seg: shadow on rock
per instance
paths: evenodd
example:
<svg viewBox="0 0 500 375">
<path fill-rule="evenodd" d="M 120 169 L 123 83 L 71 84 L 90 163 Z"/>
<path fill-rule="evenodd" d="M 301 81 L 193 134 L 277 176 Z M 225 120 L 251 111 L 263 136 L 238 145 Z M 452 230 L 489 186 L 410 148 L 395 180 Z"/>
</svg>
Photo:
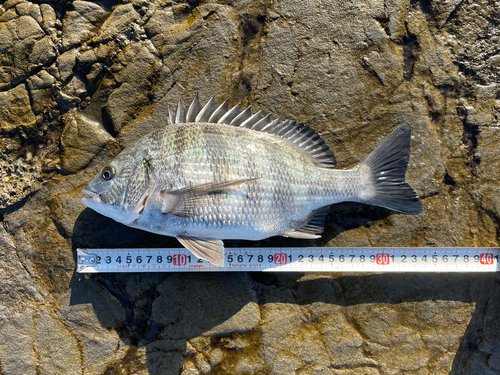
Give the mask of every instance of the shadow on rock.
<svg viewBox="0 0 500 375">
<path fill-rule="evenodd" d="M 98 319 L 104 327 L 116 330 L 124 342 L 132 347 L 146 347 L 147 366 L 150 373 L 178 373 L 187 350 L 186 341 L 194 337 L 203 336 L 224 336 L 232 332 L 249 332 L 257 326 L 260 318 L 257 302 L 257 296 L 252 282 L 246 273 L 214 273 L 192 274 L 187 273 L 171 274 L 166 273 L 150 274 L 133 273 L 135 274 L 107 274 L 81 275 L 75 274 L 71 282 L 71 305 L 92 304 Z M 181 245 L 174 238 L 157 235 L 127 227 L 96 213 L 87 208 L 77 219 L 73 232 L 73 251 L 80 247 L 103 248 L 179 247 Z"/>
<path fill-rule="evenodd" d="M 474 297 L 477 299 L 474 315 L 470 321 L 453 362 L 452 369 L 449 375 L 488 374 L 496 374 L 500 373 L 500 363 L 498 359 L 500 355 L 500 343 L 498 340 L 498 332 L 500 332 L 500 321 L 498 318 L 498 312 L 500 309 L 500 281 L 497 275 L 491 275 L 480 277 L 474 274 L 474 281 L 476 293 Z M 488 285 L 481 279 L 489 280 Z"/>
<path fill-rule="evenodd" d="M 231 273 L 202 273 L 112 274 L 74 275 L 71 285 L 71 305 L 91 303 L 99 321 L 104 327 L 116 330 L 124 343 L 132 348 L 146 348 L 147 370 L 152 374 L 177 373 L 182 368 L 185 357 L 190 355 L 188 341 L 201 336 L 207 337 L 209 342 L 215 337 L 224 337 L 236 333 L 250 334 L 259 330 L 260 308 L 267 304 L 284 304 L 307 305 L 319 302 L 340 306 L 349 306 L 361 304 L 394 304 L 435 300 L 470 302 L 484 301 L 486 286 L 494 282 L 494 276 L 486 274 L 378 274 L 341 276 L 343 274 L 315 275 L 310 279 L 302 273 L 235 272 Z M 180 247 L 175 239 L 156 235 L 124 226 L 86 208 L 77 219 L 73 233 L 73 250 L 79 247 L 115 248 L 122 247 Z M 355 217 L 359 207 L 347 204 L 339 210 L 352 216 L 351 221 L 333 216 L 333 230 L 328 232 L 334 236 L 342 231 L 364 224 L 364 220 L 380 220 L 389 215 L 391 211 L 363 206 L 364 219 Z M 240 241 L 229 242 L 226 246 L 307 246 L 309 242 L 277 237 L 258 242 Z M 474 332 L 466 334 L 468 341 L 473 340 Z M 472 319 L 481 319 L 482 312 L 477 312 Z M 343 229 L 336 221 L 348 223 Z"/>
<path fill-rule="evenodd" d="M 323 246 L 341 233 L 355 229 L 364 226 L 368 227 L 377 222 L 382 223 L 384 219 L 392 215 L 401 215 L 401 214 L 391 210 L 380 207 L 350 202 L 344 202 L 342 203 L 331 205 L 327 218 L 324 233 L 317 243 L 318 246 Z"/>
<path fill-rule="evenodd" d="M 175 238 L 157 235 L 125 226 L 90 209 L 86 208 L 79 216 L 74 224 L 72 240 L 72 247 L 76 256 L 76 248 L 128 248 L 165 247 L 180 247 Z"/>
<path fill-rule="evenodd" d="M 478 302 L 485 296 L 484 287 L 495 281 L 495 275 L 489 274 L 433 273 L 403 273 L 365 274 L 344 276 L 340 273 L 330 275 L 322 274 L 317 278 L 309 279 L 303 277 L 304 273 L 272 273 L 250 272 L 249 277 L 254 281 L 260 304 L 273 303 L 290 303 L 306 305 L 318 302 L 334 304 L 341 306 L 351 306 L 361 304 L 396 304 L 405 302 L 440 301 Z M 287 290 L 287 293 L 280 294 L 272 292 L 276 290 Z"/>
</svg>

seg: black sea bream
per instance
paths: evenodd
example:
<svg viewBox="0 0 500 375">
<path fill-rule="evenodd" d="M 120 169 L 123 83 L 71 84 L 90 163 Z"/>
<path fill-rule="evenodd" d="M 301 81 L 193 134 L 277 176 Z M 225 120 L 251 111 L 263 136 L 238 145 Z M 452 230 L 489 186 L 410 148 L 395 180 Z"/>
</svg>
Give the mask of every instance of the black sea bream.
<svg viewBox="0 0 500 375">
<path fill-rule="evenodd" d="M 352 169 L 335 170 L 336 161 L 333 153 L 317 133 L 307 126 L 289 121 L 272 120 L 259 112 L 252 115 L 249 107 L 241 112 L 238 105 L 230 109 L 227 101 L 217 108 L 213 98 L 203 107 L 196 96 L 187 110 L 180 101 L 175 113 L 169 109 L 169 125 L 145 136 L 123 151 L 100 171 L 82 192 L 87 197 L 81 200 L 87 207 L 128 226 L 163 235 L 175 237 L 196 256 L 218 265 L 224 264 L 224 249 L 222 239 L 260 240 L 272 236 L 282 236 L 306 239 L 318 238 L 323 231 L 324 220 L 330 204 L 346 201 L 360 202 L 383 207 L 407 214 L 416 214 L 422 211 L 421 203 L 414 190 L 404 180 L 410 153 L 410 126 L 406 124 L 399 127 L 366 158 Z"/>
</svg>

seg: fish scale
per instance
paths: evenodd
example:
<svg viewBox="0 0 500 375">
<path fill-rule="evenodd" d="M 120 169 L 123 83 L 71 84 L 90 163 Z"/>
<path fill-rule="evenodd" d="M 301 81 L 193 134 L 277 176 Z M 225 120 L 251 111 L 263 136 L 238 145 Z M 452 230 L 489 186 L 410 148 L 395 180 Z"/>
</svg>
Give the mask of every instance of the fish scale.
<svg viewBox="0 0 500 375">
<path fill-rule="evenodd" d="M 318 238 L 322 232 L 328 206 L 337 202 L 352 201 L 377 205 L 408 214 L 420 213 L 421 205 L 417 195 L 404 180 L 410 152 L 410 125 L 401 125 L 375 150 L 364 160 L 350 170 L 335 170 L 336 158 L 322 138 L 310 127 L 290 121 L 273 120 L 259 113 L 252 115 L 249 107 L 242 113 L 237 105 L 230 109 L 226 102 L 217 108 L 212 99 L 203 107 L 196 96 L 187 110 L 180 100 L 174 113 L 169 107 L 169 117 L 171 124 L 140 139 L 104 167 L 82 192 L 89 197 L 82 200 L 87 206 L 126 225 L 159 234 L 177 237 L 179 241 L 197 256 L 219 265 L 225 260 L 222 239 L 239 239 L 258 240 L 277 235 L 308 239 Z"/>
</svg>

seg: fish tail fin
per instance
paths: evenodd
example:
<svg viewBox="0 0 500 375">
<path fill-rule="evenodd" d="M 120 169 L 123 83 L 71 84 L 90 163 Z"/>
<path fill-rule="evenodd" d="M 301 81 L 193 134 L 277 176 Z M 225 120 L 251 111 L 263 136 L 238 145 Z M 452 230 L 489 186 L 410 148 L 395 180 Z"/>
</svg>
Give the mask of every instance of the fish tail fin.
<svg viewBox="0 0 500 375">
<path fill-rule="evenodd" d="M 422 206 L 418 196 L 411 186 L 405 182 L 405 176 L 410 156 L 410 142 L 411 130 L 409 124 L 403 124 L 395 130 L 372 152 L 363 161 L 358 164 L 358 169 L 369 174 L 370 193 L 363 202 L 370 204 L 383 207 L 406 214 L 417 214 L 422 212 Z"/>
</svg>

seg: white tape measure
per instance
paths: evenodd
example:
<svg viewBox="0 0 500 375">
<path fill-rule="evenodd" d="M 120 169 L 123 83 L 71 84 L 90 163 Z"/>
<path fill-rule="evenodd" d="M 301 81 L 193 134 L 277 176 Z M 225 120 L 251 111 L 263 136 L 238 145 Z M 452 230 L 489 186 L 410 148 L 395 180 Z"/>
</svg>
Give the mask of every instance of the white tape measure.
<svg viewBox="0 0 500 375">
<path fill-rule="evenodd" d="M 138 249 L 77 249 L 77 273 L 124 272 L 208 272 L 247 271 L 298 272 L 495 272 L 500 270 L 498 261 L 500 253 L 500 248 L 358 248 L 316 248 L 299 247 L 295 248 L 227 248 L 225 255 L 225 267 L 219 267 L 199 259 L 184 248 Z"/>
</svg>

